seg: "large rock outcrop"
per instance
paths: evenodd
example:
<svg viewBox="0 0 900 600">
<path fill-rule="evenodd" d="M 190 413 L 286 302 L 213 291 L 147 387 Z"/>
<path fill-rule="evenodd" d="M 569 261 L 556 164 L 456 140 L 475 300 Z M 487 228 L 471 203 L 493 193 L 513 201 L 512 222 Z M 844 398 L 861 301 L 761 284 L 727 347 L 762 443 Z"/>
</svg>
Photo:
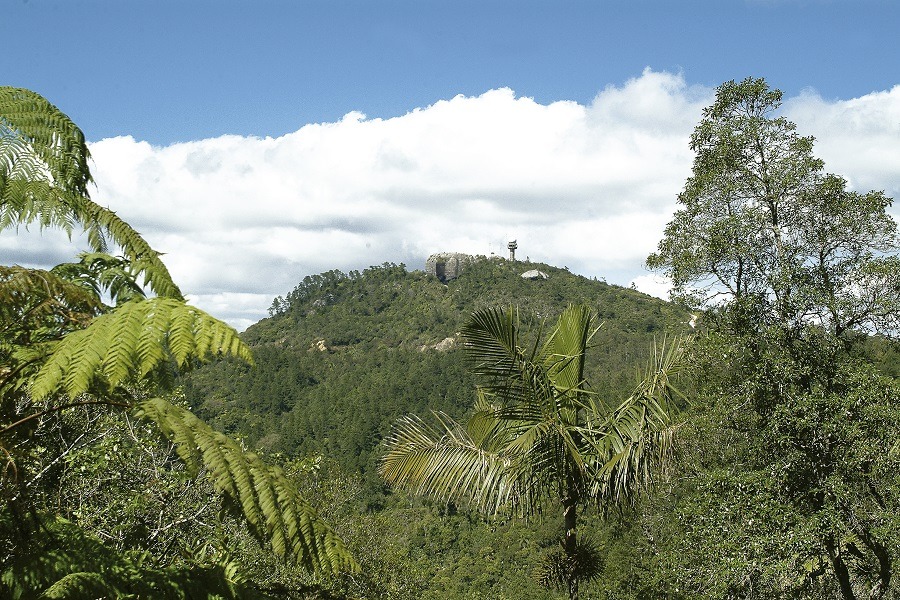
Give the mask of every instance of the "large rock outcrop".
<svg viewBox="0 0 900 600">
<path fill-rule="evenodd" d="M 456 278 L 462 273 L 466 266 L 476 261 L 476 257 L 468 254 L 447 252 L 432 254 L 426 261 L 425 268 L 426 272 L 436 277 L 443 282 L 446 282 Z"/>
</svg>

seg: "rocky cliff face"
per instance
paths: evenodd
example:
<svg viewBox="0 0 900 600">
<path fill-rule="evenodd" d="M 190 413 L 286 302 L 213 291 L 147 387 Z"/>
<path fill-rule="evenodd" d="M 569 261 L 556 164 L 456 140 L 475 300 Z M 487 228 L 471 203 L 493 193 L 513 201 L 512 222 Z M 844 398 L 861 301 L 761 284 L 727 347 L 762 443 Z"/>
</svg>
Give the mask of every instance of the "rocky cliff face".
<svg viewBox="0 0 900 600">
<path fill-rule="evenodd" d="M 478 257 L 462 253 L 453 253 L 449 252 L 433 254 L 426 259 L 425 270 L 427 273 L 436 277 L 443 282 L 446 282 L 457 278 L 468 265 L 480 259 Z"/>
</svg>

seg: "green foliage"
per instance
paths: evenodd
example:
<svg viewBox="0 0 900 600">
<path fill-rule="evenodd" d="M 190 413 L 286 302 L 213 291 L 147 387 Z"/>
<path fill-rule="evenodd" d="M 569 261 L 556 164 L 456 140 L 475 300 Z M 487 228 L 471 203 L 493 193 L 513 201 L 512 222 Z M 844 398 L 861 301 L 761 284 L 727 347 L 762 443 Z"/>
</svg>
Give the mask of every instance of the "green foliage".
<svg viewBox="0 0 900 600">
<path fill-rule="evenodd" d="M 154 422 L 165 436 L 173 442 L 180 457 L 193 474 L 204 468 L 217 491 L 226 497 L 226 505 L 238 511 L 258 538 L 269 543 L 277 556 L 290 560 L 312 571 L 336 573 L 345 570 L 357 570 L 358 566 L 336 534 L 318 518 L 316 511 L 304 500 L 279 468 L 269 466 L 252 453 L 246 452 L 234 441 L 211 428 L 186 410 L 158 398 L 142 401 L 138 406 L 138 414 Z"/>
<path fill-rule="evenodd" d="M 603 320 L 585 368 L 587 378 L 599 389 L 609 390 L 609 397 L 626 397 L 640 378 L 655 336 L 666 330 L 683 332 L 690 315 L 674 306 L 642 294 L 585 278 L 551 266 L 484 259 L 471 265 L 461 276 L 445 285 L 427 274 L 389 264 L 346 275 L 334 271 L 304 280 L 286 300 L 277 302 L 282 312 L 251 327 L 241 336 L 254 350 L 255 365 L 253 370 L 230 360 L 203 366 L 189 375 L 184 389 L 194 411 L 223 431 L 242 435 L 249 444 L 295 457 L 319 452 L 339 461 L 344 468 L 368 475 L 373 495 L 382 487 L 374 475 L 379 443 L 402 414 L 442 411 L 455 419 L 462 419 L 473 404 L 475 381 L 467 366 L 459 335 L 466 320 L 476 309 L 509 301 L 518 302 L 525 325 L 536 325 L 539 320 L 530 310 L 539 310 L 548 320 L 557 317 L 572 297 L 586 300 Z M 521 271 L 538 267 L 552 278 L 533 282 L 520 277 Z"/>
<path fill-rule="evenodd" d="M 146 295 L 136 280 L 137 275 L 130 260 L 120 257 L 115 257 L 102 252 L 86 252 L 78 254 L 79 261 L 75 263 L 66 263 L 55 266 L 53 271 L 68 280 L 76 283 L 90 290 L 98 297 L 107 292 L 114 303 L 118 303 L 138 298 L 142 298 Z"/>
<path fill-rule="evenodd" d="M 593 500 L 607 505 L 631 497 L 651 480 L 651 464 L 665 458 L 670 447 L 678 394 L 668 379 L 678 371 L 678 347 L 655 358 L 646 377 L 629 398 L 613 410 L 597 399 L 584 378 L 585 353 L 596 330 L 589 307 L 569 306 L 546 337 L 529 343 L 522 341 L 516 310 L 489 309 L 476 312 L 463 330 L 463 337 L 481 383 L 474 412 L 463 426 L 439 413 L 437 429 L 412 416 L 399 421 L 385 443 L 387 450 L 379 471 L 388 482 L 445 501 L 469 500 L 478 509 L 492 515 L 505 511 L 532 515 L 549 501 L 561 504 L 565 522 L 561 548 L 564 558 L 550 554 L 541 580 L 560 583 L 572 599 L 578 597 L 580 579 L 600 573 L 594 546 L 578 542 L 576 535 L 576 512 L 580 504 Z"/>
<path fill-rule="evenodd" d="M 102 310 L 103 306 L 98 297 L 80 286 L 51 272 L 12 266 L 0 266 L 0 358 L 5 366 L 0 372 L 0 392 L 6 397 L 23 385 L 38 367 L 45 353 L 49 351 L 54 341 L 84 326 Z"/>
<path fill-rule="evenodd" d="M 845 180 L 823 172 L 823 163 L 812 155 L 813 139 L 799 136 L 793 123 L 774 115 L 782 96 L 758 79 L 722 85 L 691 139 L 695 169 L 679 198 L 680 206 L 649 264 L 671 276 L 678 295 L 702 309 L 709 331 L 694 347 L 699 403 L 690 421 L 697 447 L 686 450 L 673 501 L 660 504 L 677 518 L 659 529 L 670 540 L 661 564 L 670 575 L 669 587 L 695 597 L 884 598 L 898 595 L 895 564 L 900 557 L 896 514 L 900 505 L 900 464 L 893 450 L 900 428 L 900 398 L 896 382 L 879 375 L 870 362 L 873 356 L 885 372 L 890 372 L 891 338 L 900 324 L 900 259 L 891 253 L 897 249 L 896 225 L 886 210 L 892 201 L 880 192 L 847 192 Z"/>
<path fill-rule="evenodd" d="M 178 600 L 266 598 L 247 587 L 233 567 L 226 562 L 194 562 L 188 565 L 159 568 L 147 564 L 147 556 L 141 553 L 112 551 L 72 522 L 42 514 L 32 515 L 29 521 L 14 523 L 7 507 L 0 515 L 0 527 L 5 533 L 19 536 L 17 547 L 21 552 L 10 560 L 4 561 L 4 569 L 0 575 L 0 585 L 7 597 L 17 600 L 61 598 L 74 600 L 102 598 L 161 598 Z"/>
<path fill-rule="evenodd" d="M 674 535 L 666 552 L 666 568 L 681 588 L 691 590 L 696 597 L 716 598 L 745 594 L 748 586 L 770 597 L 827 598 L 842 595 L 835 577 L 827 576 L 833 567 L 827 544 L 840 554 L 857 580 L 854 588 L 878 591 L 879 552 L 895 556 L 900 546 L 900 494 L 900 458 L 889 453 L 900 424 L 900 386 L 860 365 L 842 368 L 840 386 L 828 394 L 795 394 L 790 404 L 779 405 L 765 420 L 729 395 L 695 416 L 684 435 L 699 442 L 687 452 L 673 499 L 661 500 L 660 511 L 675 516 L 675 521 L 664 526 L 662 535 Z M 882 592 L 890 597 L 890 587 Z"/>
<path fill-rule="evenodd" d="M 191 360 L 203 360 L 220 355 L 229 354 L 252 362 L 252 355 L 232 328 L 205 313 L 178 300 L 166 298 L 151 298 L 124 303 L 115 310 L 96 318 L 84 329 L 70 333 L 60 341 L 31 384 L 31 394 L 41 400 L 59 389 L 71 397 L 87 391 L 100 380 L 106 388 L 113 388 L 137 377 L 142 378 L 164 366 L 172 365 L 183 370 Z"/>
<path fill-rule="evenodd" d="M 645 374 L 647 356 L 653 352 L 653 339 L 666 331 L 684 332 L 690 315 L 676 307 L 640 293 L 582 277 L 547 265 L 483 259 L 470 265 L 459 278 L 443 284 L 434 277 L 393 264 L 345 274 L 334 271 L 306 278 L 290 295 L 273 303 L 273 316 L 249 328 L 241 337 L 254 349 L 254 368 L 229 360 L 203 365 L 188 376 L 184 391 L 194 411 L 221 430 L 238 435 L 250 446 L 296 458 L 319 453 L 337 462 L 328 471 L 345 472 L 359 484 L 349 505 L 337 500 L 338 509 L 315 501 L 318 511 L 333 523 L 360 562 L 363 572 L 334 588 L 354 597 L 385 598 L 550 598 L 536 583 L 535 574 L 544 554 L 558 546 L 558 533 L 564 526 L 559 516 L 542 524 L 497 520 L 425 505 L 385 489 L 375 470 L 382 451 L 378 444 L 404 414 L 438 412 L 464 424 L 472 409 L 476 380 L 462 343 L 461 329 L 474 310 L 511 302 L 519 303 L 522 329 L 537 329 L 543 319 L 555 319 L 572 298 L 586 301 L 603 320 L 585 362 L 585 378 L 608 399 L 628 397 Z M 595 536 L 603 535 L 606 569 L 597 581 L 582 586 L 586 594 L 603 588 L 614 598 L 626 593 L 644 573 L 642 555 L 632 551 L 644 535 L 638 528 L 606 537 L 606 532 L 618 518 L 615 512 L 600 522 L 588 503 L 581 514 Z M 533 267 L 549 273 L 550 280 L 525 281 L 519 274 Z M 440 545 L 419 545 L 420 534 L 433 540 L 440 530 Z M 303 494 L 314 501 L 321 493 Z"/>
<path fill-rule="evenodd" d="M 48 181 L 60 189 L 86 196 L 88 184 L 92 181 L 88 165 L 90 157 L 83 133 L 70 119 L 40 95 L 25 89 L 2 86 L 0 90 L 0 150 L 2 149 L 4 182 L 11 180 L 34 181 Z M 49 218 L 53 211 L 42 210 L 33 214 L 33 218 Z M 12 222 L 16 224 L 28 221 L 20 217 Z"/>
<path fill-rule="evenodd" d="M 92 202 L 87 190 L 92 180 L 88 165 L 90 157 L 82 132 L 66 115 L 38 94 L 25 89 L 0 86 L 0 230 L 38 222 L 39 226 L 60 228 L 70 234 L 78 223 L 88 232 L 88 240 L 95 251 L 106 251 L 108 237 L 121 248 L 126 258 L 157 295 L 181 299 L 182 295 L 159 256 L 133 228 L 111 211 Z"/>
<path fill-rule="evenodd" d="M 84 136 L 69 119 L 40 96 L 26 90 L 0 87 L 0 229 L 39 222 L 40 227 L 60 227 L 71 234 L 76 223 L 84 227 L 95 252 L 82 254 L 78 263 L 63 264 L 50 271 L 0 266 L 0 447 L 6 460 L 0 479 L 0 542 L 5 547 L 0 557 L 0 592 L 12 596 L 81 597 L 97 595 L 190 598 L 254 596 L 252 588 L 239 583 L 240 568 L 234 564 L 194 562 L 150 567 L 142 564 L 148 553 L 137 555 L 127 546 L 114 553 L 76 524 L 58 517 L 67 492 L 78 487 L 57 486 L 57 498 L 51 497 L 62 467 L 85 447 L 106 437 L 90 428 L 99 421 L 66 421 L 66 415 L 75 408 L 134 408 L 170 439 L 192 475 L 205 471 L 217 493 L 280 558 L 319 574 L 356 569 L 356 563 L 340 540 L 281 473 L 181 408 L 160 397 L 142 400 L 148 394 L 171 394 L 179 376 L 199 362 L 226 355 L 251 362 L 251 352 L 233 329 L 185 302 L 158 255 L 125 221 L 89 200 L 87 187 L 91 180 Z M 105 253 L 107 236 L 122 249 L 121 258 Z M 108 293 L 117 306 L 105 306 L 100 294 Z M 148 299 L 138 280 L 157 293 Z M 69 433 L 81 425 L 73 442 Z M 156 534 L 168 528 L 159 523 Z"/>
<path fill-rule="evenodd" d="M 692 299 L 697 307 L 708 306 L 711 299 L 729 297 L 732 309 L 741 309 L 752 319 L 799 328 L 808 323 L 816 323 L 839 336 L 852 329 L 897 332 L 900 312 L 900 258 L 883 254 L 897 249 L 897 225 L 886 211 L 892 200 L 880 192 L 848 192 L 843 178 L 823 172 L 824 164 L 812 154 L 813 138 L 798 136 L 795 124 L 773 114 L 781 104 L 781 91 L 769 89 L 764 79 L 747 79 L 740 83 L 728 82 L 718 89 L 716 102 L 707 108 L 690 141 L 696 154 L 693 173 L 677 200 L 681 206 L 668 226 L 658 251 L 647 259 L 648 265 L 672 278 L 676 296 Z"/>
</svg>

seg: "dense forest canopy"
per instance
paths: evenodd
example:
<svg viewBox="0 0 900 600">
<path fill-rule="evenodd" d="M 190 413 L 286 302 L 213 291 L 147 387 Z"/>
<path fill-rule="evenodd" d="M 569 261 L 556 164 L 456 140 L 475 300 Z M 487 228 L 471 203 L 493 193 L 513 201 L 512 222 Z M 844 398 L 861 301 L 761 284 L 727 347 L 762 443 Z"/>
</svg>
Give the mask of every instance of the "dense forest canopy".
<svg viewBox="0 0 900 600">
<path fill-rule="evenodd" d="M 421 271 L 408 271 L 401 265 L 386 264 L 348 275 L 335 271 L 308 277 L 276 305 L 273 316 L 249 328 L 242 337 L 253 349 L 256 361 L 254 368 L 231 361 L 206 366 L 189 376 L 184 389 L 190 402 L 203 416 L 225 430 L 239 432 L 266 449 L 294 456 L 319 451 L 351 471 L 373 474 L 378 445 L 396 419 L 407 413 L 425 414 L 430 410 L 444 411 L 458 419 L 474 404 L 474 380 L 462 349 L 461 330 L 472 312 L 486 307 L 517 305 L 524 325 L 536 330 L 543 321 L 555 319 L 569 302 L 588 303 L 597 314 L 599 327 L 585 371 L 596 388 L 610 391 L 610 398 L 623 399 L 632 389 L 645 366 L 654 339 L 690 329 L 688 312 L 646 295 L 582 277 L 548 265 L 487 259 L 472 264 L 460 277 L 445 284 Z M 551 275 L 547 280 L 524 280 L 520 274 L 536 267 Z"/>
</svg>

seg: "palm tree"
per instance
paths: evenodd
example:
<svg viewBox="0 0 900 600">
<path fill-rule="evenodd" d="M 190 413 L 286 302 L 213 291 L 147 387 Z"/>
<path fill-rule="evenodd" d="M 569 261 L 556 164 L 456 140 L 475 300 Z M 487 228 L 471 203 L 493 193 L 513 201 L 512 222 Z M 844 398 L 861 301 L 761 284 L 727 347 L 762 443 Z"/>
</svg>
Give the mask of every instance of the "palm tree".
<svg viewBox="0 0 900 600">
<path fill-rule="evenodd" d="M 252 362 L 251 352 L 230 326 L 187 304 L 156 251 L 127 223 L 89 198 L 89 153 L 81 130 L 64 114 L 38 94 L 21 88 L 0 87 L 0 230 L 36 224 L 41 228 L 84 229 L 94 252 L 81 256 L 81 262 L 46 270 L 0 265 L 0 458 L 0 521 L 24 528 L 28 524 L 10 514 L 30 513 L 45 531 L 61 523 L 54 515 L 40 514 L 28 501 L 29 474 L 25 466 L 42 445 L 38 425 L 76 406 L 90 405 L 131 412 L 154 425 L 172 444 L 190 472 L 205 473 L 215 489 L 255 535 L 281 557 L 320 574 L 359 568 L 339 537 L 301 496 L 284 474 L 167 399 L 175 375 L 206 359 L 227 354 Z M 55 594 L 74 589 L 91 590 L 92 597 L 124 594 L 165 595 L 157 588 L 148 593 L 142 573 L 117 584 L 98 572 L 65 572 L 66 564 L 76 565 L 79 548 L 67 548 L 66 560 L 56 560 L 51 574 L 38 549 L 21 546 L 41 538 L 25 532 L 24 542 L 2 539 L 20 559 L 13 574 L 2 561 L 1 593 L 11 583 Z M 172 580 L 170 590 L 181 590 L 191 583 L 189 574 Z M 111 243 L 123 252 L 119 258 L 104 254 Z M 103 293 L 112 298 L 116 306 L 104 305 Z M 149 287 L 153 297 L 144 295 L 143 286 Z"/>
<path fill-rule="evenodd" d="M 385 442 L 387 450 L 379 469 L 386 481 L 418 494 L 448 501 L 466 501 L 488 515 L 506 510 L 524 517 L 555 502 L 564 518 L 560 560 L 543 565 L 542 582 L 561 585 L 573 600 L 578 598 L 578 582 L 596 575 L 591 548 L 577 538 L 578 507 L 590 501 L 607 508 L 630 499 L 651 481 L 654 465 L 665 461 L 670 451 L 679 394 L 670 379 L 681 367 L 679 344 L 654 354 L 648 373 L 625 402 L 609 407 L 584 380 L 586 351 L 596 330 L 591 309 L 585 306 L 569 306 L 541 344 L 539 334 L 533 344 L 522 343 L 516 310 L 487 309 L 474 314 L 462 333 L 480 383 L 473 414 L 462 424 L 438 412 L 436 427 L 413 415 L 399 420 Z"/>
</svg>

